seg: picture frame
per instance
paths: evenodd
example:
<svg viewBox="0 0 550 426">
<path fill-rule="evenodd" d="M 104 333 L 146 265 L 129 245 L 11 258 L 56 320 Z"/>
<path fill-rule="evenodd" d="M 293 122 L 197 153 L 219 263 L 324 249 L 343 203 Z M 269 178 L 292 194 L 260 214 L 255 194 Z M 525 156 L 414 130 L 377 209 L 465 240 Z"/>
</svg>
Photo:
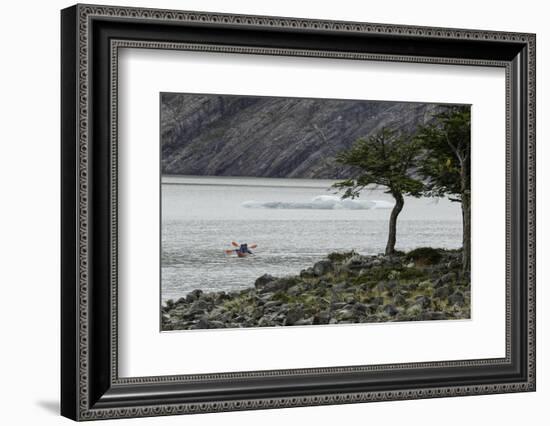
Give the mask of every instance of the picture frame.
<svg viewBox="0 0 550 426">
<path fill-rule="evenodd" d="M 88 420 L 257 409 L 535 391 L 535 34 L 377 24 L 104 6 L 79 4 L 61 11 L 61 96 L 62 106 L 61 129 L 62 257 L 61 275 L 61 414 L 74 420 Z M 501 358 L 366 365 L 328 365 L 322 368 L 308 368 L 140 377 L 119 377 L 118 330 L 118 212 L 117 91 L 121 76 L 117 74 L 118 51 L 122 48 L 207 51 L 278 56 L 289 56 L 411 63 L 498 67 L 506 72 L 506 175 L 498 178 L 506 180 L 506 333 L 506 356 Z"/>
</svg>

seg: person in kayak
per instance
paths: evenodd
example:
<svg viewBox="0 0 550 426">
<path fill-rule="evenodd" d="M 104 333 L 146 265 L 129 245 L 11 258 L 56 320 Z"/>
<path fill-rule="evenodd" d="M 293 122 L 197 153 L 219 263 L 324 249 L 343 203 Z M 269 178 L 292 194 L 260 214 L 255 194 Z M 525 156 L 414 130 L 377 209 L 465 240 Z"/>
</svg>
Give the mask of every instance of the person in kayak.
<svg viewBox="0 0 550 426">
<path fill-rule="evenodd" d="M 225 250 L 226 254 L 230 254 L 235 253 L 239 257 L 244 257 L 254 253 L 249 249 L 253 249 L 257 247 L 256 243 L 250 246 L 246 243 L 242 244 L 238 244 L 237 242 L 233 242 L 231 243 L 234 247 L 238 247 L 235 249 Z"/>
<path fill-rule="evenodd" d="M 243 255 L 252 254 L 254 253 L 248 248 L 248 244 L 246 243 L 242 244 L 240 246 L 236 251 L 239 256 Z"/>
</svg>

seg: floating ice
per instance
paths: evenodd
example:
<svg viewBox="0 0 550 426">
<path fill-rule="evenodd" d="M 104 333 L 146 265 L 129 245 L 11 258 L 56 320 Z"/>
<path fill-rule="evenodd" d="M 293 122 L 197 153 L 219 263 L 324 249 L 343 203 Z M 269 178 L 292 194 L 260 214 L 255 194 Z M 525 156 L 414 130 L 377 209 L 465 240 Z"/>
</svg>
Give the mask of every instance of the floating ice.
<svg viewBox="0 0 550 426">
<path fill-rule="evenodd" d="M 247 201 L 242 203 L 242 207 L 254 209 L 301 209 L 324 210 L 333 210 L 340 209 L 355 210 L 378 209 L 388 209 L 393 207 L 393 203 L 382 200 L 375 200 L 343 199 L 337 196 L 325 195 L 315 196 L 310 202 L 263 201 Z"/>
</svg>

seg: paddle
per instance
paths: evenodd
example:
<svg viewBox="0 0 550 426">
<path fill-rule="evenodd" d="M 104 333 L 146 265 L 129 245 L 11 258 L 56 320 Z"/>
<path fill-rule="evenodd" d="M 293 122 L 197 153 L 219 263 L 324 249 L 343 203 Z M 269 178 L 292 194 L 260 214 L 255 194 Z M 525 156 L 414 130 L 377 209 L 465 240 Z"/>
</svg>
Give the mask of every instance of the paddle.
<svg viewBox="0 0 550 426">
<path fill-rule="evenodd" d="M 233 252 L 237 252 L 235 251 L 237 250 L 231 249 L 227 250 L 224 250 L 226 254 L 232 254 Z M 232 245 L 236 247 L 240 247 L 240 245 L 239 244 L 235 242 L 231 242 Z M 257 246 L 257 244 L 254 244 L 249 246 L 250 249 L 255 249 Z"/>
</svg>

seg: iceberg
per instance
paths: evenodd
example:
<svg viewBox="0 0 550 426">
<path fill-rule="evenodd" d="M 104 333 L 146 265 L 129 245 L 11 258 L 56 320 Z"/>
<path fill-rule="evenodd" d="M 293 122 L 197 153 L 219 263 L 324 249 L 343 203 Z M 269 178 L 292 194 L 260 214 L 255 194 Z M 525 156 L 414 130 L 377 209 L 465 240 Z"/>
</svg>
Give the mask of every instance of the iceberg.
<svg viewBox="0 0 550 426">
<path fill-rule="evenodd" d="M 339 209 L 352 210 L 387 209 L 393 208 L 394 203 L 382 200 L 341 199 L 339 196 L 321 195 L 313 198 L 309 201 L 299 202 L 273 201 L 246 201 L 242 203 L 242 207 L 253 209 L 301 209 L 324 210 L 335 210 Z"/>
</svg>

